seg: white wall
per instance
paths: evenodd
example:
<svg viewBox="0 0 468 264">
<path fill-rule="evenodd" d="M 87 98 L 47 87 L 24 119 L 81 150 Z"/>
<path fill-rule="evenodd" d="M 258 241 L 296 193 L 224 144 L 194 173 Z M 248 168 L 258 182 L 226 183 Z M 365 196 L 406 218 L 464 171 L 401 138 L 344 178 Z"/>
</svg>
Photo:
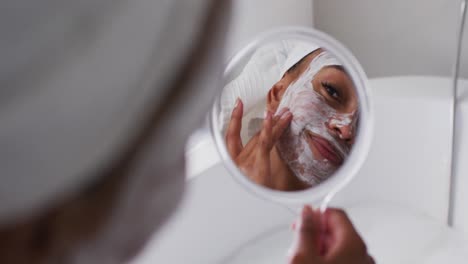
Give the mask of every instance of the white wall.
<svg viewBox="0 0 468 264">
<path fill-rule="evenodd" d="M 296 25 L 313 27 L 313 0 L 251 0 L 233 0 L 233 11 L 227 49 L 227 53 L 229 57 L 245 45 L 257 35 L 264 31 L 281 26 L 287 26 Z"/>
<path fill-rule="evenodd" d="M 460 0 L 415 0 L 411 1 L 403 0 L 381 1 L 373 0 L 314 0 L 314 19 L 315 27 L 333 36 L 348 46 L 361 62 L 370 77 L 417 74 L 442 75 L 451 75 L 460 5 Z M 468 77 L 468 56 L 464 56 L 465 69 L 463 76 Z M 468 49 L 468 43 L 464 42 L 465 50 Z M 468 34 L 467 29 L 464 34 Z"/>
</svg>

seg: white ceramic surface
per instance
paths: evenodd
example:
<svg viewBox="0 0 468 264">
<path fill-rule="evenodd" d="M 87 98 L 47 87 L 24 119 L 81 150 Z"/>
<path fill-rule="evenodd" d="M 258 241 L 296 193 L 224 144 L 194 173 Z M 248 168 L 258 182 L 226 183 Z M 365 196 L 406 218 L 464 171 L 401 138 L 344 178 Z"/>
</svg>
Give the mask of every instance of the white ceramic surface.
<svg viewBox="0 0 468 264">
<path fill-rule="evenodd" d="M 234 250 L 252 238 L 272 228 L 288 225 L 292 222 L 293 217 L 289 210 L 276 204 L 259 199 L 249 193 L 232 178 L 220 163 L 202 173 L 201 177 L 194 178 L 189 182 L 186 197 L 176 214 L 158 235 L 154 239 L 140 259 L 136 260 L 133 264 L 167 263 L 174 264 L 204 264 L 219 263 Z"/>
<path fill-rule="evenodd" d="M 377 203 L 367 202 L 356 207 L 348 208 L 348 214 L 351 218 L 355 226 L 365 239 L 369 250 L 378 264 L 395 263 L 404 264 L 423 263 L 427 264 L 438 263 L 464 263 L 468 257 L 468 244 L 461 234 L 456 232 L 425 215 L 411 209 L 382 202 Z M 290 247 L 292 239 L 292 233 L 288 227 L 281 226 L 266 231 L 240 247 L 232 250 L 220 264 L 242 264 L 246 263 L 265 264 L 286 263 L 286 249 Z"/>
<path fill-rule="evenodd" d="M 354 207 L 347 208 L 348 214 L 366 242 L 369 252 L 374 256 L 376 263 L 383 264 L 412 264 L 416 263 L 425 264 L 447 263 L 454 264 L 464 264 L 468 258 L 468 242 L 462 234 L 440 223 L 436 220 L 418 210 L 404 206 L 378 201 L 368 201 Z"/>
</svg>

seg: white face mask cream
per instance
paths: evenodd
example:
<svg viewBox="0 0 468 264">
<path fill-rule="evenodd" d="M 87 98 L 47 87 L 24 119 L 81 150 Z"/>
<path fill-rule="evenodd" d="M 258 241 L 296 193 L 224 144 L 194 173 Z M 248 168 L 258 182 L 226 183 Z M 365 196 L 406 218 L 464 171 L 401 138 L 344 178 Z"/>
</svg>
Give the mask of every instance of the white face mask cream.
<svg viewBox="0 0 468 264">
<path fill-rule="evenodd" d="M 287 129 L 276 145 L 281 157 L 296 176 L 301 180 L 311 185 L 315 185 L 325 180 L 335 172 L 344 161 L 350 152 L 350 145 L 341 140 L 341 133 L 335 133 L 328 127 L 334 127 L 340 129 L 347 127 L 355 127 L 357 116 L 355 112 L 349 113 L 341 113 L 336 110 L 327 103 L 325 98 L 314 90 L 313 81 L 314 77 L 322 68 L 341 64 L 325 50 L 312 60 L 309 66 L 295 82 L 291 83 L 284 94 L 276 113 L 287 106 L 293 115 L 293 119 L 289 129 Z"/>
</svg>

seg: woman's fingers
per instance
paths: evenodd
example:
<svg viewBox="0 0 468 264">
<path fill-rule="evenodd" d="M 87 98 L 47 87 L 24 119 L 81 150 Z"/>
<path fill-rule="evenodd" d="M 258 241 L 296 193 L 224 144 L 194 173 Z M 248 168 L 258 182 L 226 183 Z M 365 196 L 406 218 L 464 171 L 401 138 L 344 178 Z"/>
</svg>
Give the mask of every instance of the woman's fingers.
<svg viewBox="0 0 468 264">
<path fill-rule="evenodd" d="M 264 121 L 262 130 L 261 130 L 259 138 L 260 142 L 259 142 L 263 150 L 269 152 L 272 148 L 276 142 L 284 132 L 290 124 L 292 120 L 292 113 L 287 108 L 283 108 L 275 117 L 271 116 L 273 115 L 269 110 Z"/>
<path fill-rule="evenodd" d="M 242 124 L 243 110 L 243 104 L 239 97 L 236 101 L 236 103 L 231 115 L 231 120 L 230 120 L 226 134 L 226 143 L 228 151 L 232 158 L 235 159 L 242 150 L 242 143 L 240 135 L 241 128 Z"/>
<path fill-rule="evenodd" d="M 272 129 L 273 125 L 272 114 L 270 111 L 268 111 L 265 118 L 263 122 L 263 126 L 258 139 L 258 145 L 260 153 L 261 154 L 265 155 L 269 155 L 269 153 L 273 145 L 272 140 Z"/>
<path fill-rule="evenodd" d="M 376 263 L 373 257 L 372 256 L 368 256 L 368 263 L 365 264 L 375 264 Z"/>
<path fill-rule="evenodd" d="M 271 136 L 271 142 L 268 147 L 269 151 L 274 146 L 276 142 L 279 138 L 284 132 L 289 125 L 292 119 L 292 115 L 290 113 L 288 108 L 283 108 L 278 114 L 273 117 L 270 111 L 271 119 L 271 125 L 272 129 Z M 262 131 L 265 130 L 265 119 L 264 121 L 264 125 L 260 131 L 253 137 L 251 139 L 244 147 L 244 152 L 254 152 L 259 146 L 259 141 Z M 267 114 L 268 116 L 268 111 Z"/>
<path fill-rule="evenodd" d="M 257 142 L 257 149 L 253 152 L 255 156 L 253 157 L 255 162 L 255 173 L 257 178 L 255 181 L 265 186 L 270 186 L 270 179 L 271 181 L 270 172 L 270 151 L 272 147 L 272 125 L 273 127 L 272 113 L 268 112 L 263 122 L 263 126 L 258 137 Z"/>
<path fill-rule="evenodd" d="M 278 113 L 275 114 L 273 118 L 274 124 L 278 122 L 281 116 L 287 112 L 291 111 L 288 109 L 290 108 L 285 107 L 281 109 L 280 109 Z"/>
<path fill-rule="evenodd" d="M 290 250 L 289 254 L 290 260 L 289 264 L 321 263 L 320 258 L 320 246 L 319 241 L 321 233 L 320 218 L 320 213 L 314 210 L 309 206 L 304 206 L 302 210 L 301 214 L 299 218 L 296 222 L 294 227 L 296 235 L 294 241 L 293 246 Z"/>
<path fill-rule="evenodd" d="M 357 232 L 349 218 L 343 210 L 335 209 L 327 209 L 326 213 L 327 236 L 331 236 L 326 246 L 327 250 L 325 257 L 328 259 L 361 259 L 360 263 L 372 263 L 373 259 L 368 254 L 366 244 Z"/>
<path fill-rule="evenodd" d="M 279 112 L 277 116 L 275 116 L 275 122 L 272 131 L 272 138 L 273 144 L 276 143 L 281 136 L 284 132 L 289 126 L 293 118 L 292 113 L 286 108 L 283 109 L 283 110 Z"/>
<path fill-rule="evenodd" d="M 318 243 L 317 245 L 318 240 L 321 230 L 320 214 L 313 210 L 310 206 L 307 205 L 302 208 L 300 223 L 297 231 L 299 232 L 301 242 L 304 247 L 303 250 L 315 250 L 318 254 Z"/>
</svg>

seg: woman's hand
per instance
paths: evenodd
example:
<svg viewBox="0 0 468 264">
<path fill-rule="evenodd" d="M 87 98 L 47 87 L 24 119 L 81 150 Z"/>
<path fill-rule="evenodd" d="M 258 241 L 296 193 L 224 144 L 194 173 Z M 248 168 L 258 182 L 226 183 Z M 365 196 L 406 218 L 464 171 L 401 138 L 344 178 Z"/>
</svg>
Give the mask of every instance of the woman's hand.
<svg viewBox="0 0 468 264">
<path fill-rule="evenodd" d="M 375 264 L 373 258 L 368 254 L 366 245 L 355 229 L 344 211 L 336 209 L 329 209 L 323 214 L 314 210 L 308 206 L 304 206 L 300 219 L 293 224 L 293 228 L 296 233 L 294 244 L 290 252 L 290 264 Z"/>
<path fill-rule="evenodd" d="M 243 104 L 241 100 L 237 99 L 236 104 L 232 112 L 231 118 L 226 135 L 226 142 L 228 151 L 234 161 L 243 172 L 256 183 L 266 186 L 270 186 L 272 181 L 270 172 L 271 168 L 270 163 L 270 152 L 280 137 L 289 125 L 292 119 L 292 115 L 288 109 L 281 110 L 277 116 L 273 117 L 271 112 L 268 112 L 263 122 L 262 129 L 243 147 L 240 135 L 243 113 Z"/>
</svg>

